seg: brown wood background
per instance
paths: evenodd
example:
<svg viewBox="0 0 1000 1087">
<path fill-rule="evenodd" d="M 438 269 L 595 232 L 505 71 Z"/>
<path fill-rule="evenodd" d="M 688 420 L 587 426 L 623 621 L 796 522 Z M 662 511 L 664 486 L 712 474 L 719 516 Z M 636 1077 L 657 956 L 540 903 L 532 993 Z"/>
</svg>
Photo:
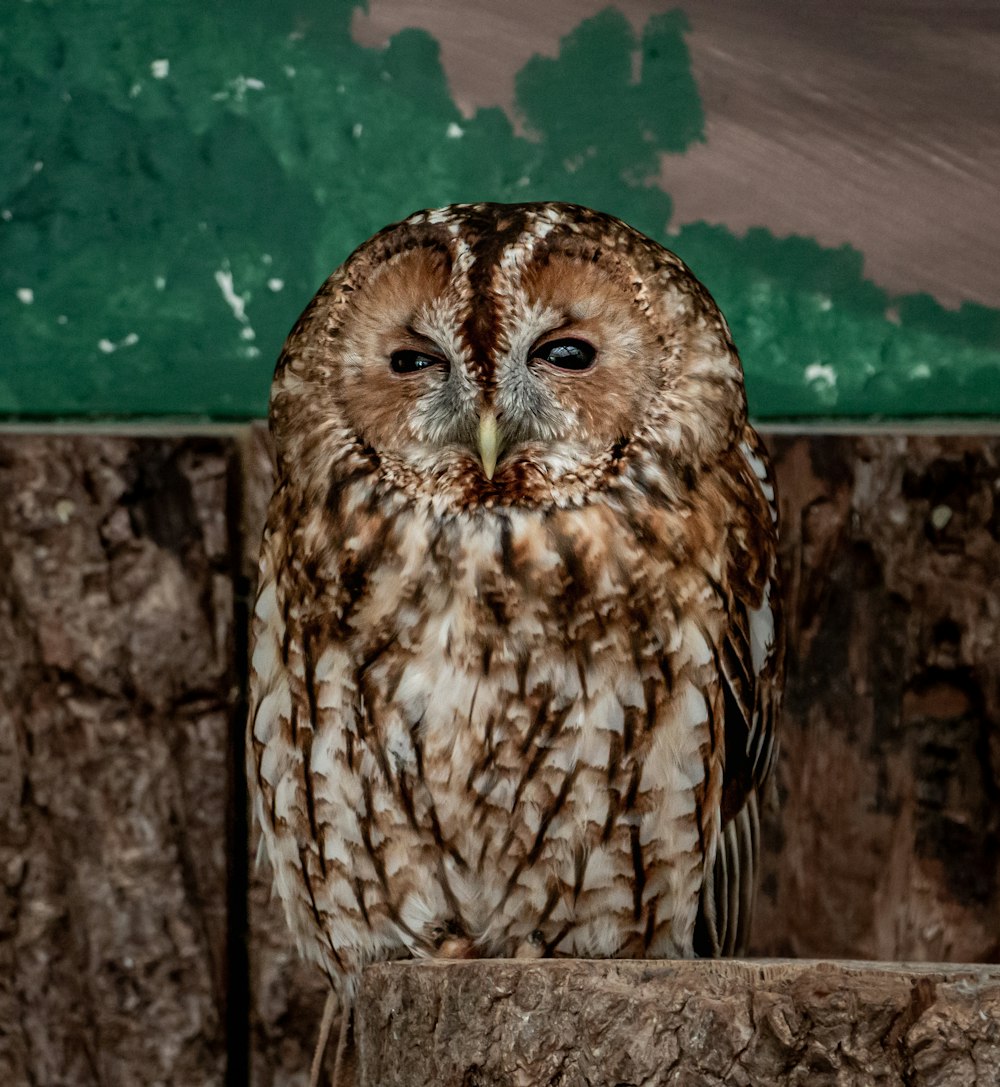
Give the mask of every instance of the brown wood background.
<svg viewBox="0 0 1000 1087">
<path fill-rule="evenodd" d="M 324 993 L 319 979 L 297 962 L 244 832 L 241 749 L 245 614 L 270 469 L 260 430 L 235 439 L 4 435 L 0 443 L 0 1084 L 68 1085 L 245 1083 L 249 1056 L 255 1087 L 303 1084 Z M 755 926 L 757 954 L 992 962 L 1000 955 L 1000 437 L 772 435 L 780 488 L 791 647 L 776 808 L 768 821 L 769 850 Z"/>
</svg>

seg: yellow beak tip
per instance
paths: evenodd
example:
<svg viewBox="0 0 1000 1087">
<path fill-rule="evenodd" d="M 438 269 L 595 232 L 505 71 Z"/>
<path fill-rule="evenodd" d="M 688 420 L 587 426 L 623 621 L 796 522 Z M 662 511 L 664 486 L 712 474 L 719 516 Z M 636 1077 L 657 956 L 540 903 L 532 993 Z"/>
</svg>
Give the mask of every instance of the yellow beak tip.
<svg viewBox="0 0 1000 1087">
<path fill-rule="evenodd" d="M 500 450 L 500 441 L 496 417 L 493 412 L 487 411 L 480 418 L 478 437 L 478 444 L 480 457 L 487 480 L 492 480 Z"/>
</svg>

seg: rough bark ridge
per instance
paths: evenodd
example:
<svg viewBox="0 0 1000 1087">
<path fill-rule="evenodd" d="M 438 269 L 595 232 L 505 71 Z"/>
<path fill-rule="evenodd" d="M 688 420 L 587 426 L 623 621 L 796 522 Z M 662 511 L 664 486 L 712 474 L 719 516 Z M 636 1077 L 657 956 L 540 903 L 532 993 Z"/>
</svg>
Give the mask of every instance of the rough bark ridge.
<svg viewBox="0 0 1000 1087">
<path fill-rule="evenodd" d="M 222 443 L 19 436 L 0 439 L 0 854 L 0 1082 L 14 1085 L 219 1084 L 224 1076 L 227 744 L 232 681 L 231 602 L 226 515 L 226 462 Z"/>
<path fill-rule="evenodd" d="M 475 962 L 381 964 L 366 971 L 358 1003 L 359 1087 L 661 1087 L 741 1087 L 778 1083 L 790 1087 L 891 1087 L 994 1087 L 1000 1080 L 1000 969 L 812 962 L 523 962 L 496 960 Z"/>
</svg>

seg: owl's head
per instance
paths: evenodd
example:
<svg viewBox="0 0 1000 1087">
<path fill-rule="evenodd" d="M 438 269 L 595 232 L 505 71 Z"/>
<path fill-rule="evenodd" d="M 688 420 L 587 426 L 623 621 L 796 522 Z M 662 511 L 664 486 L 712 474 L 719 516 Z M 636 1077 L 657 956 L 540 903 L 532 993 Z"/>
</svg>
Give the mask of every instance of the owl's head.
<svg viewBox="0 0 1000 1087">
<path fill-rule="evenodd" d="M 275 375 L 270 413 L 281 472 L 298 472 L 300 485 L 320 489 L 370 471 L 375 486 L 453 506 L 575 504 L 608 487 L 686 474 L 711 458 L 737 434 L 745 417 L 742 371 L 725 322 L 712 299 L 676 256 L 619 220 L 572 204 L 459 205 L 417 213 L 379 233 L 356 250 L 322 287 L 290 334 Z"/>
</svg>

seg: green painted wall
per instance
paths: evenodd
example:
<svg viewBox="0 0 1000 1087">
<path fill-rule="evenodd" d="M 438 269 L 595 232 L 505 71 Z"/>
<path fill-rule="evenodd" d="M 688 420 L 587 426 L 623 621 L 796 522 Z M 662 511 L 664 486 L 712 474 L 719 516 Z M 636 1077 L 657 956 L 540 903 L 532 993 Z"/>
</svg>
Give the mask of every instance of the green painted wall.
<svg viewBox="0 0 1000 1087">
<path fill-rule="evenodd" d="M 0 63 L 0 414 L 7 417 L 152 416 L 254 417 L 264 414 L 271 370 L 285 334 L 318 285 L 352 248 L 380 227 L 418 208 L 457 201 L 565 199 L 614 212 L 678 251 L 712 290 L 729 318 L 745 364 L 752 409 L 759 418 L 1000 415 L 1000 310 L 969 304 L 950 312 L 927 296 L 891 297 L 863 276 L 863 254 L 850 248 L 826 249 L 807 238 L 778 239 L 761 229 L 739 238 L 722 227 L 698 224 L 670 231 L 671 199 L 655 185 L 662 153 L 679 154 L 703 137 L 703 115 L 685 41 L 686 19 L 679 11 L 651 17 L 638 40 L 622 15 L 609 9 L 571 32 L 556 59 L 535 57 L 517 76 L 517 102 L 531 135 L 522 138 L 498 108 L 464 119 L 450 97 L 435 41 L 422 31 L 403 31 L 382 51 L 351 41 L 349 0 L 271 0 L 267 2 L 96 0 L 3 0 Z M 639 81 L 633 81 L 632 54 L 641 49 Z"/>
</svg>

